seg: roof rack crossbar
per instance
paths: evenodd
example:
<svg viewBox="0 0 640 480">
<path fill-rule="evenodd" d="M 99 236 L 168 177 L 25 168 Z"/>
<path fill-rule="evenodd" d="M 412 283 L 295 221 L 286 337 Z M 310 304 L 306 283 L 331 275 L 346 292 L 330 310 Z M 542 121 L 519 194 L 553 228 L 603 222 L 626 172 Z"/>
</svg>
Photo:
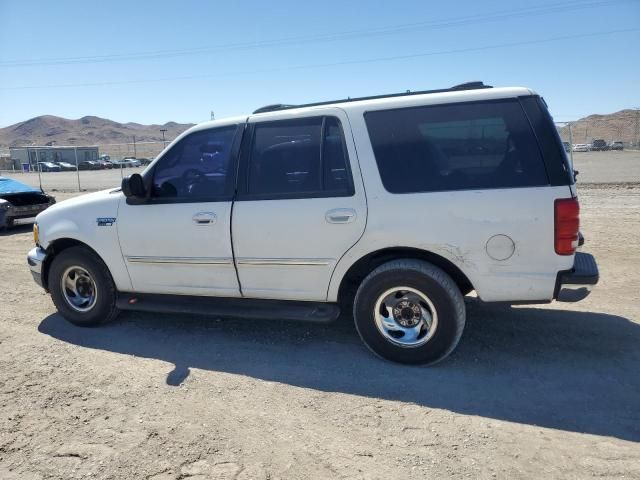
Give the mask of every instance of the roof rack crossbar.
<svg viewBox="0 0 640 480">
<path fill-rule="evenodd" d="M 275 104 L 269 105 L 256 109 L 253 114 L 307 107 L 328 105 L 333 104 L 369 100 L 407 96 L 448 92 L 481 89 L 493 88 L 492 86 L 486 85 L 481 81 L 474 81 L 456 85 L 450 88 L 418 91 L 409 91 L 398 93 L 378 95 L 362 97 L 350 98 L 303 104 L 298 105 L 282 104 Z"/>
</svg>

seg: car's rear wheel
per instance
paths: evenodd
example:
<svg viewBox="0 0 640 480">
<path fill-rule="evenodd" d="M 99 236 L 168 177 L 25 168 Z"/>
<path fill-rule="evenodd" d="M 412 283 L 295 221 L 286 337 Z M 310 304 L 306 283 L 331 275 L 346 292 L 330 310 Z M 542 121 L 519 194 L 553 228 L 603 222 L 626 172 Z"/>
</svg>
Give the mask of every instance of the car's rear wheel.
<svg viewBox="0 0 640 480">
<path fill-rule="evenodd" d="M 79 246 L 64 250 L 54 258 L 49 270 L 48 285 L 54 303 L 60 313 L 71 323 L 81 326 L 93 326 L 110 321 L 118 315 L 119 311 L 116 307 L 116 288 L 109 272 L 103 261 L 93 252 L 87 248 Z"/>
<path fill-rule="evenodd" d="M 406 259 L 392 261 L 379 266 L 366 277 L 358 289 L 354 303 L 354 316 L 356 327 L 363 341 L 374 353 L 388 360 L 410 364 L 433 364 L 448 356 L 459 342 L 465 323 L 465 309 L 463 296 L 455 282 L 442 269 L 423 261 Z"/>
</svg>

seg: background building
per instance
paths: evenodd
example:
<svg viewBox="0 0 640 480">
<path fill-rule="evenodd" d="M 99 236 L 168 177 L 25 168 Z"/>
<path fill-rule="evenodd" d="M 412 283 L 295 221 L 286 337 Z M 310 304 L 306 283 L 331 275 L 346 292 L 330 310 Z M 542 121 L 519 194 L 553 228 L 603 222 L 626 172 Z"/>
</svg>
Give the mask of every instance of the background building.
<svg viewBox="0 0 640 480">
<path fill-rule="evenodd" d="M 66 162 L 76 165 L 76 153 L 78 163 L 84 161 L 97 160 L 99 156 L 99 147 L 95 146 L 88 147 L 84 146 L 75 147 L 71 146 L 31 146 L 27 147 L 14 147 L 8 148 L 13 165 L 17 169 L 22 168 L 22 164 L 29 164 L 31 169 L 35 169 L 38 162 Z"/>
</svg>

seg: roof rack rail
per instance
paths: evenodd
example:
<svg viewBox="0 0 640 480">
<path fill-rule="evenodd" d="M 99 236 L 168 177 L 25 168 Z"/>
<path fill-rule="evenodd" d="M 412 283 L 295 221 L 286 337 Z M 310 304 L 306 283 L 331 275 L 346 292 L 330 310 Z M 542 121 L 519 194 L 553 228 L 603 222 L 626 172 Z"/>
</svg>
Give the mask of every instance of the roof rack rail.
<svg viewBox="0 0 640 480">
<path fill-rule="evenodd" d="M 267 105 L 257 109 L 253 112 L 253 114 L 262 113 L 280 110 L 291 108 L 296 108 L 296 106 L 294 105 L 276 104 L 270 104 L 272 105 Z"/>
<path fill-rule="evenodd" d="M 419 91 L 411 91 L 407 90 L 406 92 L 362 97 L 350 98 L 296 105 L 286 104 L 272 104 L 256 109 L 253 114 L 307 107 L 328 105 L 333 104 L 359 101 L 398 97 L 407 96 L 458 91 L 493 88 L 492 86 L 486 85 L 481 81 L 473 81 L 456 85 L 450 88 Z"/>
</svg>

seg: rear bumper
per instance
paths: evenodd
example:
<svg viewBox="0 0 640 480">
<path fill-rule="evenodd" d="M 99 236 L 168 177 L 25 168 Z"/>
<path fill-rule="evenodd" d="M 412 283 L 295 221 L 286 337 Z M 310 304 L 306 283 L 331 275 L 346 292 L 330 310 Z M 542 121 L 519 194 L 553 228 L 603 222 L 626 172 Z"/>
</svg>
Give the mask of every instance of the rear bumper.
<svg viewBox="0 0 640 480">
<path fill-rule="evenodd" d="M 46 256 L 46 252 L 39 247 L 35 247 L 28 254 L 27 258 L 27 262 L 34 280 L 38 285 L 44 288 L 44 285 L 42 277 L 42 266 L 45 260 Z"/>
<path fill-rule="evenodd" d="M 563 271 L 558 273 L 554 298 L 559 301 L 564 302 L 576 302 L 582 300 L 588 296 L 593 288 L 598 283 L 599 277 L 599 271 L 594 257 L 590 254 L 581 252 L 576 252 L 574 259 L 574 265 L 571 270 Z"/>
</svg>

